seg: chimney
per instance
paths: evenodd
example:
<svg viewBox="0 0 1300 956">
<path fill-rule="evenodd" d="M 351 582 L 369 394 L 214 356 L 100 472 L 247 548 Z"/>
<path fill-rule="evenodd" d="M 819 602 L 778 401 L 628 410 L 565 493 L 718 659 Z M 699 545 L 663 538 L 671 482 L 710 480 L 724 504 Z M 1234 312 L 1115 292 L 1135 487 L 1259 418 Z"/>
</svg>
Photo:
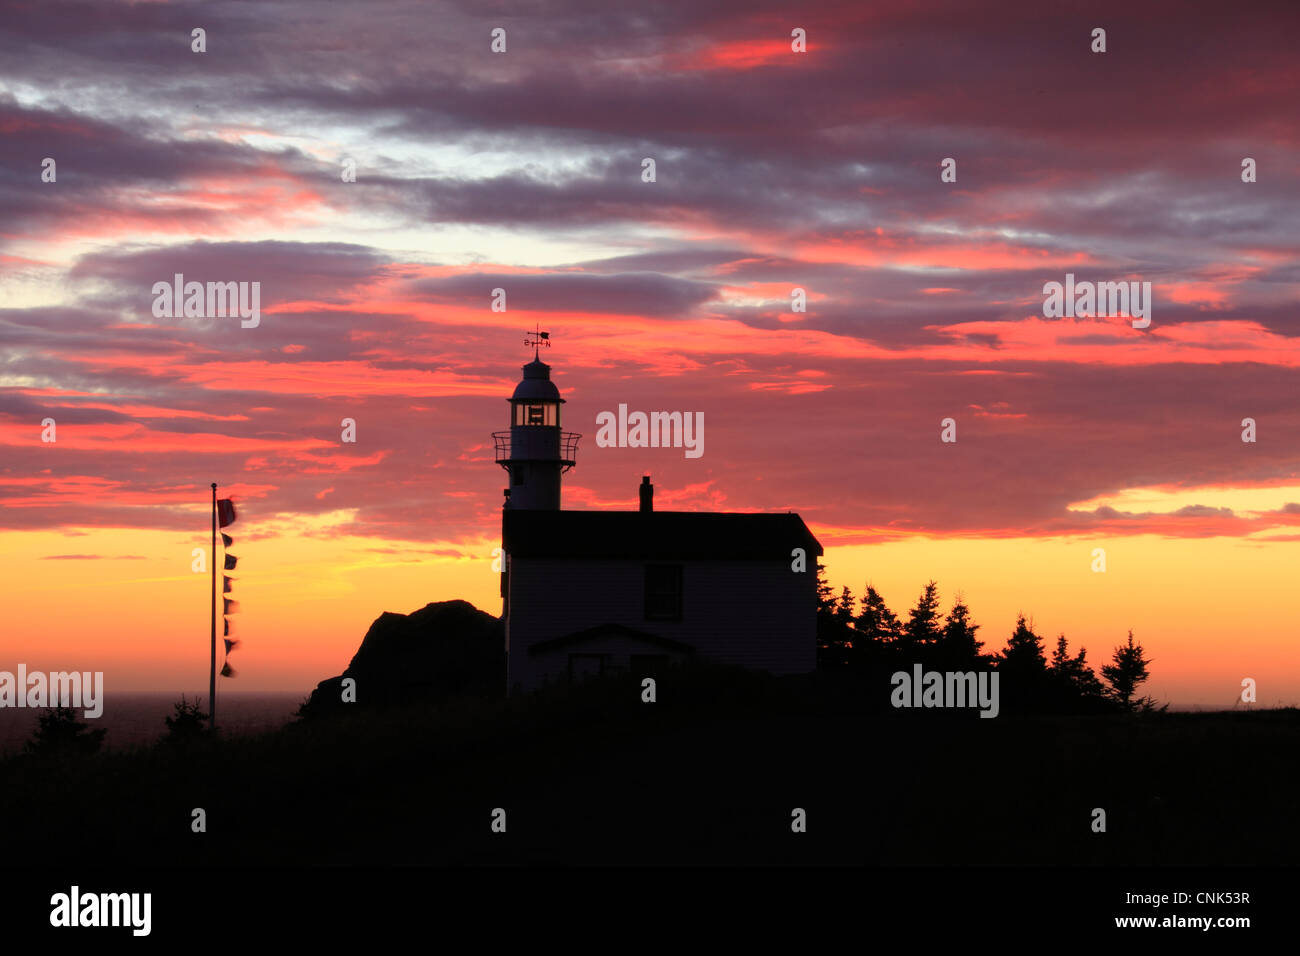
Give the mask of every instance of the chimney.
<svg viewBox="0 0 1300 956">
<path fill-rule="evenodd" d="M 647 475 L 643 477 L 639 490 L 640 494 L 640 512 L 645 513 L 653 512 L 653 500 L 654 488 L 650 481 L 650 476 Z"/>
</svg>

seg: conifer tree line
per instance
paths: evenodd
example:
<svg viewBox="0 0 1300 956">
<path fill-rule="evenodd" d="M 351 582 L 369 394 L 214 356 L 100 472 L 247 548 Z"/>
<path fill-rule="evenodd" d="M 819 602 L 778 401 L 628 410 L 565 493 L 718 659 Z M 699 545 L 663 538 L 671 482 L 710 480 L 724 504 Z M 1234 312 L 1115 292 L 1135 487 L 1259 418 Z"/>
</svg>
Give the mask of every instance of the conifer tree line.
<svg viewBox="0 0 1300 956">
<path fill-rule="evenodd" d="M 944 671 L 996 670 L 1010 710 L 1028 712 L 1095 713 L 1118 711 L 1144 713 L 1168 708 L 1137 692 L 1140 685 L 1148 679 L 1150 661 L 1129 630 L 1127 641 L 1114 649 L 1110 663 L 1102 666 L 1099 680 L 1082 647 L 1073 653 L 1063 632 L 1048 655 L 1042 637 L 1034 631 L 1032 620 L 1020 613 L 1003 649 L 993 651 L 976 633 L 981 630 L 959 592 L 945 615 L 936 582 L 928 581 L 904 620 L 898 617 L 869 582 L 858 600 L 845 585 L 837 598 L 825 577 L 825 569 L 819 562 L 817 584 L 818 669 L 855 672 L 874 679 L 921 664 L 925 669 Z"/>
</svg>

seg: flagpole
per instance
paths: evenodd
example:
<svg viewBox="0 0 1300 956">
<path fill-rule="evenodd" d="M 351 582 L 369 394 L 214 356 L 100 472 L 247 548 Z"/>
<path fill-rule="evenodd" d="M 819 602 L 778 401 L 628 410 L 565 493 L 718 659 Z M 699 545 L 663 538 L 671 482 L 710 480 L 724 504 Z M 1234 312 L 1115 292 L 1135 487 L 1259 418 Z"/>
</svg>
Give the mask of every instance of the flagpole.
<svg viewBox="0 0 1300 956">
<path fill-rule="evenodd" d="M 216 670 L 215 666 L 216 656 L 216 637 L 215 630 L 216 608 L 216 544 L 217 522 L 216 483 L 212 483 L 212 545 L 210 556 L 212 570 L 211 595 L 211 634 L 210 657 L 210 729 L 216 731 L 216 713 L 215 702 Z"/>
</svg>

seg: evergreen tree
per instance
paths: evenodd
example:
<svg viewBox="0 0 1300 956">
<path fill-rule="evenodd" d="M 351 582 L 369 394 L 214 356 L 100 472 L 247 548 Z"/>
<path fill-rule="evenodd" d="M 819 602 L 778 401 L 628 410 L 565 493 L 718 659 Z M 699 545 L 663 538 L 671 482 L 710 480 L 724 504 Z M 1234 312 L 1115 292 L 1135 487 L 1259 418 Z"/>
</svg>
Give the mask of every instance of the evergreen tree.
<svg viewBox="0 0 1300 956">
<path fill-rule="evenodd" d="M 818 612 L 833 613 L 835 609 L 835 601 L 833 587 L 826 581 L 826 569 L 819 559 L 816 566 L 816 582 L 817 608 Z"/>
<path fill-rule="evenodd" d="M 1057 645 L 1047 669 L 1051 672 L 1064 675 L 1068 672 L 1072 660 L 1068 653 L 1068 642 L 1062 632 L 1058 637 Z"/>
<path fill-rule="evenodd" d="M 856 620 L 856 629 L 862 641 L 885 645 L 892 644 L 898 637 L 901 631 L 900 624 L 896 616 L 888 607 L 881 596 L 871 585 L 867 583 L 860 612 Z"/>
<path fill-rule="evenodd" d="M 1035 633 L 1023 614 L 1018 614 L 1016 626 L 1005 647 L 996 658 L 997 671 L 1001 675 L 1000 684 L 1004 711 L 1041 712 L 1055 709 L 1055 698 L 1052 680 L 1048 674 L 1041 637 Z"/>
<path fill-rule="evenodd" d="M 908 649 L 918 649 L 934 645 L 938 640 L 940 632 L 939 600 L 936 583 L 932 580 L 925 586 L 916 606 L 909 613 L 909 619 L 903 628 L 904 642 Z"/>
<path fill-rule="evenodd" d="M 1134 643 L 1133 632 L 1129 630 L 1127 644 L 1116 648 L 1113 657 L 1113 663 L 1102 667 L 1102 675 L 1111 686 L 1111 695 L 1127 710 L 1132 711 L 1139 707 L 1144 710 L 1151 710 L 1153 702 L 1146 698 L 1134 701 L 1134 696 L 1137 686 L 1148 679 L 1148 665 L 1152 662 L 1144 658 L 1143 647 Z"/>
<path fill-rule="evenodd" d="M 868 583 L 865 587 L 859 614 L 855 620 L 854 643 L 851 659 L 856 667 L 869 668 L 893 651 L 899 639 L 901 628 L 898 619 L 888 607 L 879 593 Z"/>
<path fill-rule="evenodd" d="M 106 728 L 91 729 L 89 724 L 77 719 L 75 712 L 71 707 L 47 708 L 38 718 L 38 729 L 25 746 L 26 753 L 47 756 L 89 755 L 99 751 L 106 733 Z"/>
<path fill-rule="evenodd" d="M 818 560 L 817 567 L 817 610 L 816 614 L 817 632 L 817 662 L 820 667 L 844 666 L 852 639 L 851 618 L 852 599 L 846 587 L 838 605 L 834 596 L 834 589 L 826 580 L 825 566 Z M 849 620 L 842 617 L 841 606 L 846 596 L 849 602 Z"/>
<path fill-rule="evenodd" d="M 164 739 L 171 743 L 186 743 L 202 737 L 207 733 L 210 715 L 202 711 L 201 698 L 192 703 L 187 702 L 183 694 L 181 701 L 174 703 L 174 715 L 164 717 L 167 733 Z"/>
<path fill-rule="evenodd" d="M 965 604 L 960 594 L 958 594 L 944 624 L 941 634 L 940 642 L 945 660 L 958 667 L 968 663 L 973 664 L 980 660 L 983 642 L 976 639 L 975 633 L 980 627 L 970 621 L 970 610 Z"/>
<path fill-rule="evenodd" d="M 1008 639 L 1006 647 L 1000 654 L 999 670 L 1028 674 L 1033 673 L 1041 674 L 1046 673 L 1047 664 L 1042 644 L 1042 638 L 1034 632 L 1023 614 L 1019 614 L 1014 632 Z"/>
<path fill-rule="evenodd" d="M 1071 657 L 1068 650 L 1068 642 L 1064 635 L 1060 633 L 1047 670 L 1054 678 L 1061 689 L 1079 698 L 1095 700 L 1105 697 L 1105 689 L 1095 675 L 1091 667 L 1086 661 L 1086 648 L 1081 648 L 1077 656 Z"/>
<path fill-rule="evenodd" d="M 840 598 L 833 611 L 836 621 L 847 627 L 851 626 L 854 618 L 854 606 L 855 602 L 848 587 L 843 586 Z"/>
</svg>

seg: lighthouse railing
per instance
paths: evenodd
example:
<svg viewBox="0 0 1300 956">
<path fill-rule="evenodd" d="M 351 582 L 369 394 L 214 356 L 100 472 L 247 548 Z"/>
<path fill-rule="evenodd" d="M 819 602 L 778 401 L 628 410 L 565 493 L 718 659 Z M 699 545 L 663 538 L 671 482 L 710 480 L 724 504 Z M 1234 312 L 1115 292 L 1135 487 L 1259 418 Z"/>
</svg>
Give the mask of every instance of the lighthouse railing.
<svg viewBox="0 0 1300 956">
<path fill-rule="evenodd" d="M 560 462 L 568 468 L 573 467 L 576 462 L 576 455 L 581 434 L 569 432 L 560 432 Z M 496 462 L 503 465 L 511 460 L 511 431 L 499 431 L 492 434 L 495 446 L 495 458 Z"/>
<path fill-rule="evenodd" d="M 561 458 L 564 463 L 571 467 L 576 461 L 576 457 L 578 442 L 582 434 L 569 432 L 561 432 Z"/>
</svg>

